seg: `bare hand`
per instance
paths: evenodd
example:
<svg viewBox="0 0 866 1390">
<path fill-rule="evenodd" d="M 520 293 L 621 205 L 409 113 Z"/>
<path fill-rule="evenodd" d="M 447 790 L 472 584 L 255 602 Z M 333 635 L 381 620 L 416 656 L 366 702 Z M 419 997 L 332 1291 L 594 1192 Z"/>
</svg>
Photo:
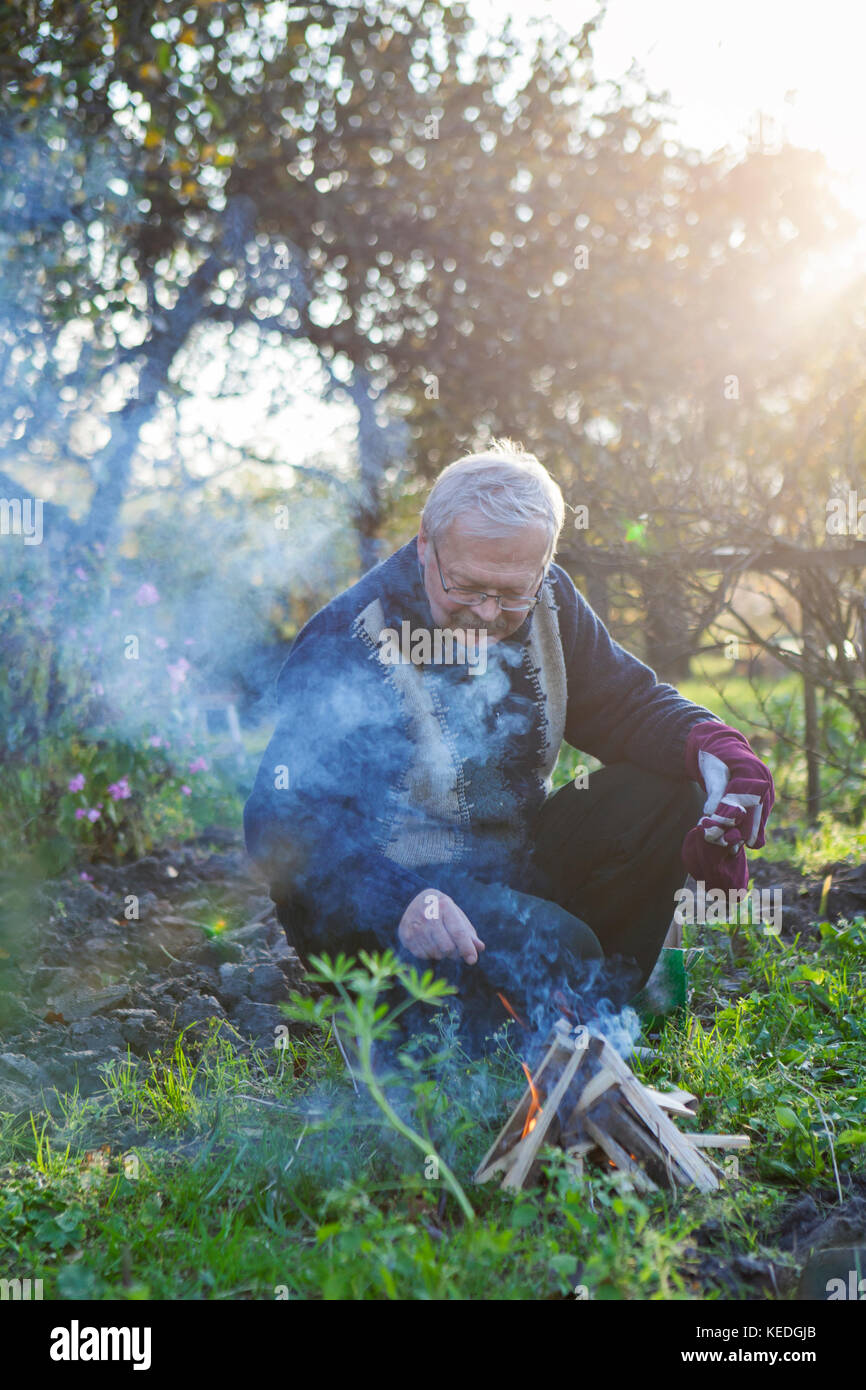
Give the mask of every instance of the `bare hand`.
<svg viewBox="0 0 866 1390">
<path fill-rule="evenodd" d="M 398 929 L 400 942 L 418 959 L 439 959 L 460 956 L 468 964 L 477 963 L 479 951 L 486 949 L 468 918 L 451 898 L 439 890 L 427 889 L 416 895 L 405 911 Z"/>
</svg>

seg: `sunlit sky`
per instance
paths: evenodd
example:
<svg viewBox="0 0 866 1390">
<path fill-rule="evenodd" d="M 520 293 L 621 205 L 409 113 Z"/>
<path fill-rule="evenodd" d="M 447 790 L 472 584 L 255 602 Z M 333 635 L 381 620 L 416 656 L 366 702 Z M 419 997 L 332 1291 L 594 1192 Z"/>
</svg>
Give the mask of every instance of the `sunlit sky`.
<svg viewBox="0 0 866 1390">
<path fill-rule="evenodd" d="M 849 0 L 822 0 L 820 6 L 798 0 L 609 0 L 607 15 L 592 40 L 596 74 L 603 81 L 623 79 L 634 61 L 653 94 L 669 93 L 673 134 L 707 154 L 725 145 L 742 152 L 757 136 L 757 112 L 766 116 L 764 142 L 783 135 L 793 144 L 822 151 L 839 177 L 837 194 L 864 222 L 864 236 L 853 253 L 854 263 L 866 264 L 866 156 L 863 145 L 862 70 L 866 41 L 866 6 Z M 293 405 L 271 426 L 282 457 L 300 461 L 321 451 L 321 461 L 345 456 L 352 446 L 354 412 L 347 407 L 320 404 L 315 394 L 316 364 L 306 358 L 308 393 L 299 392 Z M 498 34 L 507 13 L 529 41 L 539 20 L 548 17 L 574 32 L 599 10 L 593 0 L 467 0 L 481 29 Z M 241 421 L 237 406 L 226 403 L 225 425 L 233 437 Z M 304 359 L 304 348 L 293 349 Z"/>
<path fill-rule="evenodd" d="M 866 221 L 866 157 L 863 145 L 863 56 L 866 49 L 866 6 L 851 0 L 825 0 L 819 5 L 798 0 L 618 0 L 609 0 L 607 15 L 591 42 L 598 76 L 604 80 L 623 77 L 635 59 L 652 91 L 669 93 L 678 131 L 683 139 L 708 153 L 724 144 L 743 149 L 759 109 L 777 121 L 791 143 L 823 151 L 834 168 L 854 176 L 850 204 Z M 515 0 L 508 6 L 500 0 L 469 0 L 469 8 L 482 26 L 496 32 L 506 11 L 529 33 L 540 17 L 548 17 L 574 32 L 599 9 L 588 0 Z"/>
</svg>

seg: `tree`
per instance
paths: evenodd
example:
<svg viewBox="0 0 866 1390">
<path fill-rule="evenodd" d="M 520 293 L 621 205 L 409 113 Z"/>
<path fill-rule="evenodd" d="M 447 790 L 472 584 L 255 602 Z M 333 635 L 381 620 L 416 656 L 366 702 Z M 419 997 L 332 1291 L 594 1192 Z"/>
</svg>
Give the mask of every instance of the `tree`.
<svg viewBox="0 0 866 1390">
<path fill-rule="evenodd" d="M 16 402 L 2 457 L 70 465 L 71 485 L 88 499 L 81 525 L 69 529 L 79 545 L 104 547 L 116 530 L 142 431 L 173 398 L 178 356 L 205 327 L 254 328 L 263 338 L 306 339 L 322 351 L 333 391 L 347 391 L 358 407 L 361 466 L 356 508 L 363 537 L 376 532 L 379 477 L 394 451 L 394 436 L 376 412 L 376 392 L 359 351 L 375 259 L 371 222 L 392 207 L 392 190 L 377 191 L 376 168 L 407 126 L 421 127 L 441 65 L 452 68 L 469 24 L 460 7 L 315 4 L 293 7 L 234 2 L 218 6 L 158 3 L 153 8 L 33 3 L 6 12 L 0 37 L 8 59 L 2 123 L 6 188 L 14 214 L 6 229 L 20 293 L 4 327 L 4 385 Z M 409 226 L 406 202 L 422 180 L 407 162 L 403 201 L 394 208 L 394 225 Z M 83 421 L 107 435 L 98 448 L 83 451 L 71 442 Z M 72 323 L 82 326 L 82 340 L 74 366 L 60 335 Z M 108 405 L 106 384 L 126 380 L 127 400 L 117 409 Z M 349 219 L 345 210 L 361 203 L 362 190 L 375 206 Z M 340 306 L 334 322 L 324 322 L 325 307 L 336 299 Z"/>
</svg>

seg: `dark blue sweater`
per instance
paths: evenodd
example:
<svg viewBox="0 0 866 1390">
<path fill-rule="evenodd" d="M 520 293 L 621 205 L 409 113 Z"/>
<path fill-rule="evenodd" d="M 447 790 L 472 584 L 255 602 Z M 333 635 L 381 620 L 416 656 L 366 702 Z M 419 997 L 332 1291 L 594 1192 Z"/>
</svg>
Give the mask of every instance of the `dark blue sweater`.
<svg viewBox="0 0 866 1390">
<path fill-rule="evenodd" d="M 351 918 L 389 944 L 412 897 L 436 883 L 436 866 L 449 864 L 489 883 L 499 878 L 519 888 L 528 869 L 528 824 L 547 794 L 562 740 L 605 763 L 624 760 L 661 773 L 686 778 L 683 750 L 692 724 L 718 716 L 689 701 L 611 638 L 605 626 L 559 566 L 551 565 L 542 600 L 514 634 L 487 647 L 487 671 L 472 673 L 467 665 L 394 665 L 382 659 L 384 630 L 434 628 L 413 539 L 314 615 L 300 632 L 276 682 L 280 716 L 243 813 L 247 848 L 266 874 L 277 899 L 301 887 L 325 913 Z"/>
</svg>

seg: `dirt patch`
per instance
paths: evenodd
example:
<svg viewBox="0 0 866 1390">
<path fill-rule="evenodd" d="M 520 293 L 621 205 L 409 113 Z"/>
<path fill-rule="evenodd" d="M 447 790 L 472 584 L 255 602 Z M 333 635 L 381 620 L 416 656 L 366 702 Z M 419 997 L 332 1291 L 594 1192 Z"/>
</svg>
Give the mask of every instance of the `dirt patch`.
<svg viewBox="0 0 866 1390">
<path fill-rule="evenodd" d="M 69 877 L 48 881 L 29 893 L 5 884 L 3 948 L 0 957 L 0 1110 L 27 1113 L 43 1097 L 50 1110 L 55 1108 L 57 1092 L 93 1094 L 101 1088 L 100 1069 L 111 1060 L 122 1063 L 129 1052 L 142 1058 L 169 1046 L 184 1027 L 194 1036 L 210 1018 L 226 1020 L 225 1034 L 240 1051 L 255 1045 L 276 1061 L 276 1029 L 286 1022 L 278 1007 L 303 978 L 299 961 L 287 944 L 264 885 L 253 873 L 237 835 L 211 831 L 205 849 L 199 841 L 155 854 L 129 865 L 94 865 L 91 882 Z"/>
<path fill-rule="evenodd" d="M 805 938 L 816 935 L 820 920 L 836 921 L 842 917 L 850 921 L 857 916 L 866 916 L 866 865 L 853 865 L 838 861 L 829 863 L 816 874 L 804 875 L 793 865 L 785 861 L 752 860 L 750 866 L 754 887 L 763 890 L 781 889 L 783 939 L 790 940 L 799 934 Z M 819 908 L 827 873 L 832 875 L 823 917 Z"/>
<path fill-rule="evenodd" d="M 795 1298 L 802 1284 L 804 1271 L 820 1252 L 847 1246 L 866 1245 L 866 1177 L 849 1177 L 841 1202 L 834 1187 L 820 1187 L 792 1196 L 776 1207 L 759 1236 L 759 1253 L 735 1253 L 727 1246 L 731 1231 L 720 1217 L 709 1217 L 694 1232 L 689 1264 L 684 1271 L 696 1289 L 717 1289 L 723 1298 L 760 1302 L 769 1298 Z"/>
<path fill-rule="evenodd" d="M 79 1088 L 85 1096 L 100 1090 L 103 1064 L 166 1049 L 184 1027 L 194 1036 L 211 1019 L 223 1019 L 238 1048 L 254 1045 L 273 1056 L 277 1028 L 286 1023 L 278 1007 L 302 980 L 300 962 L 287 944 L 265 886 L 252 869 L 237 833 L 213 829 L 197 841 L 155 853 L 131 864 L 93 866 L 91 882 L 70 876 L 42 883 L 28 892 L 8 874 L 0 889 L 4 912 L 0 972 L 0 1109 L 26 1113 L 40 1099 Z M 819 874 L 804 876 L 788 862 L 753 861 L 753 882 L 758 889 L 782 889 L 782 937 L 815 934 L 826 873 L 833 874 L 825 914 L 830 920 L 866 914 L 866 865 L 828 864 Z"/>
</svg>

